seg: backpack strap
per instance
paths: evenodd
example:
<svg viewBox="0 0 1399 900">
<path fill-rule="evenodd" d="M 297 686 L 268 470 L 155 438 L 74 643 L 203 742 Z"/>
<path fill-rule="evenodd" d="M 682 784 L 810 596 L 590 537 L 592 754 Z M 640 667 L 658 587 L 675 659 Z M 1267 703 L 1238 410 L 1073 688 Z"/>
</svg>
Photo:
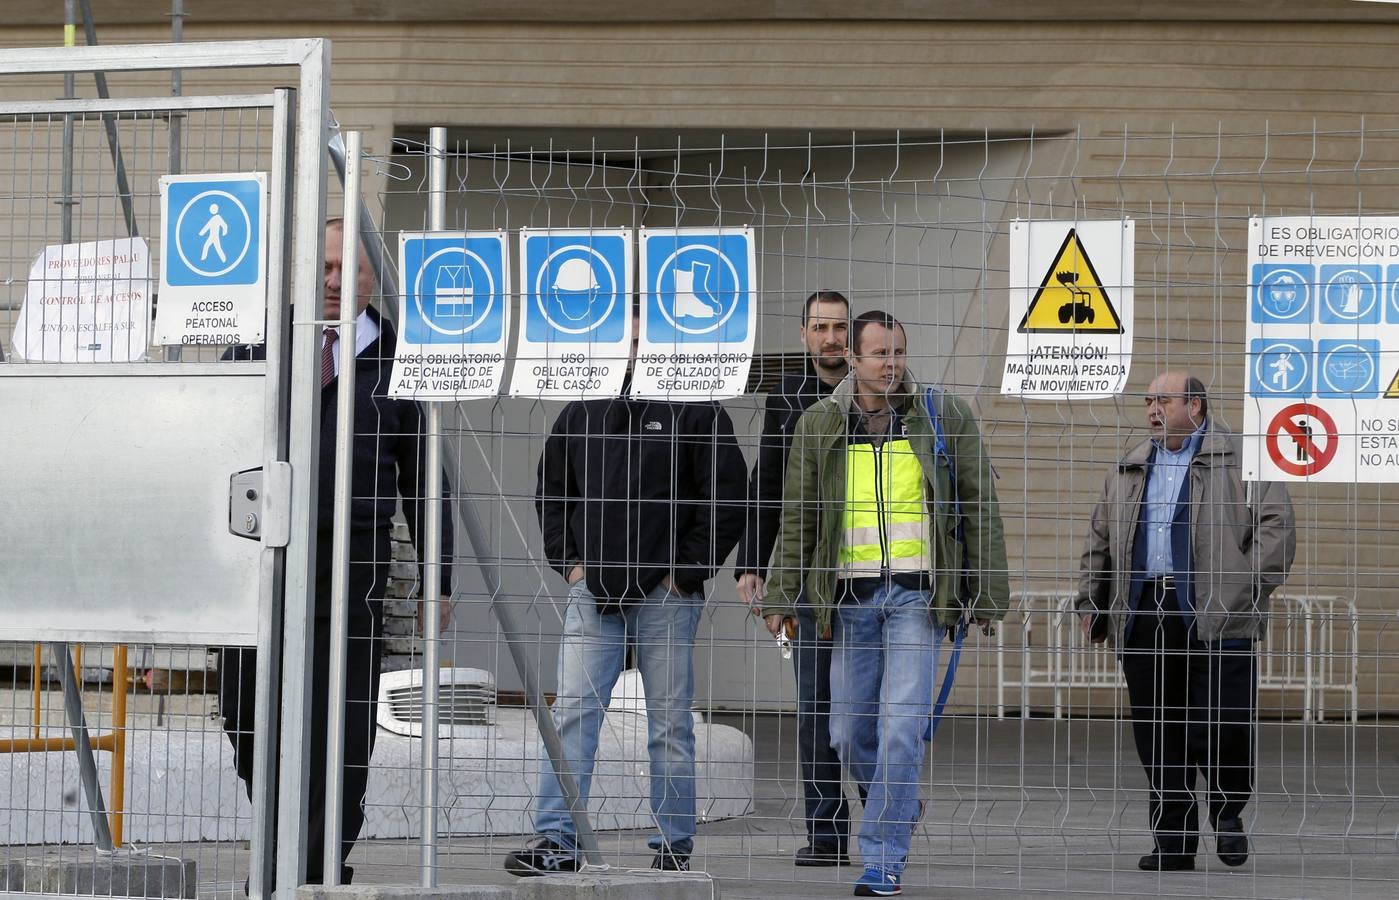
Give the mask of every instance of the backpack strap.
<svg viewBox="0 0 1399 900">
<path fill-rule="evenodd" d="M 934 451 L 935 460 L 945 460 L 948 467 L 952 490 L 951 501 L 960 558 L 956 562 L 958 572 L 956 601 L 963 609 L 957 626 L 949 629 L 954 644 L 924 736 L 924 741 L 931 741 L 941 720 L 953 686 L 959 661 L 970 622 L 966 603 L 970 592 L 969 574 L 965 568 L 968 549 L 956 470 L 956 460 L 948 444 L 936 397 L 940 390 L 929 386 L 924 393 L 924 402 L 935 434 Z"/>
</svg>

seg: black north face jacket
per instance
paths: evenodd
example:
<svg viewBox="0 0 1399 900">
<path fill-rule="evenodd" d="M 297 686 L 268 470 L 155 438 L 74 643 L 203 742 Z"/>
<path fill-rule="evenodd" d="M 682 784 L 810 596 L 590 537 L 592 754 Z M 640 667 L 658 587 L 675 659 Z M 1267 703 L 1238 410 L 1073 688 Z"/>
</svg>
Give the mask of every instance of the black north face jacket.
<svg viewBox="0 0 1399 900">
<path fill-rule="evenodd" d="M 571 402 L 560 414 L 540 456 L 536 502 L 546 559 L 565 579 L 576 564 L 584 567 L 586 584 L 603 609 L 616 609 L 623 601 L 640 601 L 669 574 L 678 589 L 693 594 L 716 573 L 743 531 L 746 493 L 745 463 L 726 412 L 716 403 L 680 403 L 622 398 Z"/>
</svg>

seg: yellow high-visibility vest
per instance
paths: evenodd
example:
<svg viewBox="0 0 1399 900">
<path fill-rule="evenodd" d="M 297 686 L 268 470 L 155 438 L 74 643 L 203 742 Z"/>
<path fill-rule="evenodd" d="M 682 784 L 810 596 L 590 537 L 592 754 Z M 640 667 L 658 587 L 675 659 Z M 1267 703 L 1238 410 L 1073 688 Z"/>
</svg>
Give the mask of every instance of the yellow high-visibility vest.
<svg viewBox="0 0 1399 900">
<path fill-rule="evenodd" d="M 842 545 L 839 551 L 840 577 L 879 576 L 884 569 L 894 572 L 928 572 L 931 568 L 931 551 L 923 469 L 909 441 L 902 439 L 887 440 L 878 448 L 869 443 L 851 443 L 847 446 L 845 503 L 842 518 Z"/>
</svg>

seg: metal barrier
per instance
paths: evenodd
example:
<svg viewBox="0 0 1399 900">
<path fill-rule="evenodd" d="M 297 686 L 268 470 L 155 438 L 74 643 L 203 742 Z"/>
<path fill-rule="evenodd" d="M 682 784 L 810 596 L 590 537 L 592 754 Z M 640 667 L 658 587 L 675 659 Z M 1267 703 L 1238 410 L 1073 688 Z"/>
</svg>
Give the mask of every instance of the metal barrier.
<svg viewBox="0 0 1399 900">
<path fill-rule="evenodd" d="M 724 402 L 751 465 L 774 374 L 801 361 L 781 350 L 809 289 L 847 288 L 859 307 L 898 303 L 929 375 L 974 400 L 1004 483 L 1000 488 L 1006 522 L 1037 535 L 1018 545 L 1057 555 L 1038 572 L 1048 581 L 1072 555 L 1063 538 L 1080 527 L 1078 511 L 1114 457 L 1100 448 L 1137 439 L 1137 426 L 1103 427 L 1103 406 L 1000 406 L 984 375 L 1005 324 L 986 311 L 996 273 L 984 240 L 1001 235 L 1013 194 L 1040 188 L 1033 166 L 1048 152 L 1042 139 L 1023 153 L 998 139 L 806 146 L 696 147 L 695 160 L 671 147 L 617 154 L 450 149 L 436 128 L 426 146 L 403 141 L 392 158 L 365 157 L 353 138 L 344 154 L 349 219 L 365 219 L 357 187 L 367 168 L 389 172 L 382 220 L 363 230 L 370 256 L 396 229 L 492 228 L 516 236 L 528 228 L 682 226 L 740 216 L 762 230 L 768 287 L 763 350 L 747 395 Z M 552 754 L 547 696 L 565 601 L 559 579 L 542 564 L 531 504 L 540 444 L 559 408 L 531 396 L 442 401 L 421 438 L 451 482 L 449 502 L 439 502 L 436 463 L 424 489 L 432 530 L 421 548 L 428 572 L 455 561 L 459 604 L 457 628 L 442 633 L 429 616 L 421 642 L 403 630 L 387 638 L 429 673 L 448 658 L 483 669 L 529 711 L 502 705 L 490 722 L 469 733 L 438 730 L 437 678 L 420 678 L 417 736 L 377 734 L 362 839 L 355 851 L 356 881 L 418 886 L 495 881 L 502 856 L 528 831 L 537 775 Z M 1143 790 L 1119 703 L 1107 718 L 1076 720 L 1079 692 L 1099 688 L 1115 697 L 1121 681 L 1111 652 L 1084 644 L 1066 590 L 1017 593 L 1015 614 L 992 643 L 972 634 L 954 699 L 918 784 L 920 807 L 907 883 L 1023 893 L 1041 890 L 1140 893 L 1174 889 L 1111 857 L 1129 840 L 1146 839 Z M 1382 879 L 1347 868 L 1356 856 L 1390 853 L 1393 783 L 1380 747 L 1387 723 L 1359 725 L 1361 659 L 1379 671 L 1371 705 L 1382 707 L 1394 624 L 1376 617 L 1362 633 L 1348 573 L 1317 584 L 1337 594 L 1277 595 L 1274 626 L 1259 649 L 1259 688 L 1275 696 L 1301 695 L 1301 720 L 1270 722 L 1254 826 L 1268 862 L 1286 864 L 1291 848 L 1334 839 L 1346 852 L 1302 857 L 1299 893 L 1325 893 L 1336 884 L 1314 881 L 1316 864 L 1331 866 L 1354 894 Z M 789 867 L 806 835 L 791 692 L 791 663 L 735 600 L 727 567 L 711 583 L 694 647 L 700 744 L 697 870 L 804 896 L 830 879 Z M 254 896 L 271 882 L 270 815 L 276 790 L 264 771 L 248 813 L 211 697 L 202 695 L 179 735 L 139 728 L 146 749 L 169 737 L 159 780 L 171 789 L 140 802 L 140 840 L 213 860 L 200 890 L 235 895 L 250 872 Z M 324 783 L 334 809 L 344 758 L 333 740 L 323 769 L 310 756 L 306 556 L 314 545 L 309 507 L 287 535 L 303 571 L 287 574 L 286 630 L 275 602 L 248 623 L 264 649 L 287 646 L 280 783 L 278 880 L 286 894 L 302 875 L 307 785 Z M 571 801 L 587 859 L 615 870 L 645 867 L 650 816 L 645 778 L 648 751 L 635 696 L 618 685 L 589 810 Z M 353 502 L 386 499 L 399 485 L 356 485 L 344 464 L 336 487 L 337 571 L 349 566 L 343 526 Z M 7 809 L 13 845 L 72 843 L 72 831 L 26 831 L 12 822 L 63 811 L 48 797 Z M 314 363 L 312 291 L 303 284 L 295 323 L 300 371 Z M 1145 206 L 1143 229 L 1166 260 L 1180 220 Z M 1278 894 L 1261 864 L 1229 885 L 1247 894 Z M 1339 506 L 1308 496 L 1299 501 L 1312 534 Z M 1332 767 L 1292 745 L 1336 735 Z M 1083 441 L 1047 462 L 1024 448 L 1052 440 Z M 357 422 L 337 436 L 390 439 L 380 421 Z M 1165 272 L 1167 284 L 1220 275 L 1185 265 Z M 111 105 L 55 107 L 61 115 L 105 116 Z M 165 107 L 150 101 L 122 101 L 152 123 Z M 344 608 L 330 616 L 337 652 L 346 648 Z M 197 132 L 198 103 L 178 107 L 186 135 Z M 58 614 L 37 602 L 27 611 L 36 630 Z M 435 547 L 451 515 L 464 541 Z M 1356 763 L 1361 736 L 1374 736 L 1375 760 Z M 266 740 L 278 718 L 263 703 L 258 733 Z M 1339 693 L 1345 718 L 1318 728 Z M 346 677 L 346 656 L 336 652 L 328 682 Z M 350 262 L 361 248 L 347 228 L 342 256 Z M 353 359 L 350 327 L 340 348 L 342 369 Z M 320 215 L 304 209 L 298 228 L 320 228 Z M 334 848 L 341 822 L 331 814 L 324 835 Z M 1178 173 L 1166 181 L 1197 187 L 1206 179 Z M 381 260 L 380 284 L 390 285 L 393 263 Z M 264 689 L 275 667 L 258 657 Z M 265 108 L 257 97 L 239 99 L 239 109 Z M 304 242 L 297 260 L 304 266 L 316 253 Z M 1356 516 L 1350 529 L 1381 537 Z M 1089 837 L 1105 856 L 1085 860 Z M 138 179 L 137 198 L 149 204 L 152 192 Z M 220 375 L 207 349 L 203 374 Z M 1004 720 L 1018 693 L 1021 716 Z M 856 818 L 857 791 L 844 791 Z M 1367 765 L 1374 784 L 1353 776 Z M 337 735 L 339 706 L 326 729 Z"/>
<path fill-rule="evenodd" d="M 1087 641 L 1081 632 L 1078 612 L 1072 607 L 1077 594 L 1070 591 L 1027 591 L 1014 594 L 1012 617 L 1018 617 L 1018 628 L 1009 623 L 997 635 L 996 717 L 1005 718 L 1008 693 L 1018 690 L 1020 717 L 1028 717 L 1037 705 L 1028 697 L 1031 690 L 1051 691 L 1053 718 L 1064 718 L 1071 690 L 1126 689 L 1113 649 Z M 1272 598 L 1273 609 L 1265 637 L 1258 643 L 1258 690 L 1301 693 L 1301 721 L 1320 721 L 1325 719 L 1328 693 L 1342 694 L 1345 718 L 1354 723 L 1358 717 L 1359 618 L 1353 601 L 1336 596 L 1300 595 L 1279 590 Z M 1019 633 L 1019 646 L 1006 644 L 1006 633 Z M 1018 655 L 1020 663 L 1018 673 L 1006 663 Z"/>
<path fill-rule="evenodd" d="M 273 880 L 272 837 L 280 826 L 280 883 L 290 889 L 304 872 L 309 666 L 314 548 L 290 535 L 314 519 L 312 481 L 289 473 L 315 470 L 316 340 L 327 165 L 323 146 L 330 56 L 324 40 L 292 40 L 173 46 L 0 50 L 0 79 L 63 75 L 69 87 L 63 100 L 7 98 L 0 106 L 0 138 L 11 161 L 4 178 L 6 285 L 19 285 L 5 304 L 15 352 L 0 368 L 0 418 L 6 422 L 3 494 L 25 516 L 9 516 L 0 528 L 0 591 L 6 611 L 0 638 L 52 641 L 72 738 L 29 748 L 75 751 L 89 823 L 53 814 L 70 805 L 65 779 L 73 768 L 59 753 L 10 754 L 4 762 L 22 792 L 2 819 L 12 845 L 87 842 L 106 852 L 136 830 L 168 836 L 183 851 L 188 829 L 229 837 L 250 820 L 252 894 L 265 897 Z M 113 815 L 109 822 L 91 749 L 109 741 L 90 737 L 67 646 L 77 641 L 257 647 L 257 718 L 246 753 L 254 781 L 251 811 L 231 793 L 207 798 L 181 784 L 178 802 L 213 806 L 153 823 L 150 807 L 166 799 L 146 781 L 127 804 L 128 759 L 114 760 Z M 263 70 L 266 93 L 107 98 L 105 74 L 122 73 L 134 82 L 166 70 Z M 156 739 L 143 721 L 140 733 L 115 723 L 112 747 L 128 739 L 152 773 L 174 771 L 153 763 L 185 754 Z M 264 338 L 267 359 L 220 362 L 223 346 L 244 327 Z M 156 261 L 185 260 L 184 297 L 168 282 L 155 305 Z M 242 326 L 220 327 L 230 284 L 247 314 Z M 98 82 L 98 99 L 77 99 L 73 79 L 87 72 Z M 227 754 L 227 743 L 200 733 L 195 754 Z M 81 867 L 82 850 L 49 854 L 56 866 Z M 156 858 L 130 846 L 103 866 Z M 119 649 L 116 696 L 126 702 L 125 649 Z M 9 850 L 0 869 L 20 871 L 31 863 Z M 63 475 L 46 480 L 35 472 L 56 473 L 54 447 L 62 445 Z M 185 193 L 168 224 L 163 213 L 180 189 Z M 285 364 L 295 355 L 303 379 L 292 378 Z M 227 192 L 235 182 L 249 186 L 242 200 Z M 223 236 L 243 241 L 224 258 Z M 170 321 L 183 299 L 191 316 Z M 25 876 L 0 890 L 27 890 Z M 195 212 L 181 233 L 180 212 Z"/>
<path fill-rule="evenodd" d="M 128 647 L 118 643 L 113 647 L 111 729 L 107 734 L 90 736 L 89 743 L 92 750 L 112 753 L 112 763 L 108 786 L 110 793 L 109 826 L 113 847 L 123 847 L 126 770 L 127 698 L 130 688 L 130 672 L 128 666 Z M 42 672 L 42 645 L 34 644 L 30 674 L 32 697 L 32 736 L 19 738 L 0 738 L 0 754 L 72 751 L 77 750 L 77 737 L 42 737 Z M 70 677 L 82 685 L 82 645 L 72 647 L 73 666 L 71 676 L 64 673 L 61 679 L 66 682 Z M 54 665 L 63 666 L 63 661 L 56 657 Z"/>
</svg>

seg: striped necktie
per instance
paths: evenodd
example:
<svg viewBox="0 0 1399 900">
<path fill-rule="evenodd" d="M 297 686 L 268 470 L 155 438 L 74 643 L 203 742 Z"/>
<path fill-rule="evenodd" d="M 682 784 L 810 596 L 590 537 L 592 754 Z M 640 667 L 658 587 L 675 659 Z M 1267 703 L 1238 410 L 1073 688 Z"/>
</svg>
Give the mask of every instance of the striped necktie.
<svg viewBox="0 0 1399 900">
<path fill-rule="evenodd" d="M 338 338 L 337 329 L 328 327 L 324 331 L 325 336 L 321 356 L 321 382 L 323 387 L 329 384 L 335 377 L 334 347 Z"/>
</svg>

